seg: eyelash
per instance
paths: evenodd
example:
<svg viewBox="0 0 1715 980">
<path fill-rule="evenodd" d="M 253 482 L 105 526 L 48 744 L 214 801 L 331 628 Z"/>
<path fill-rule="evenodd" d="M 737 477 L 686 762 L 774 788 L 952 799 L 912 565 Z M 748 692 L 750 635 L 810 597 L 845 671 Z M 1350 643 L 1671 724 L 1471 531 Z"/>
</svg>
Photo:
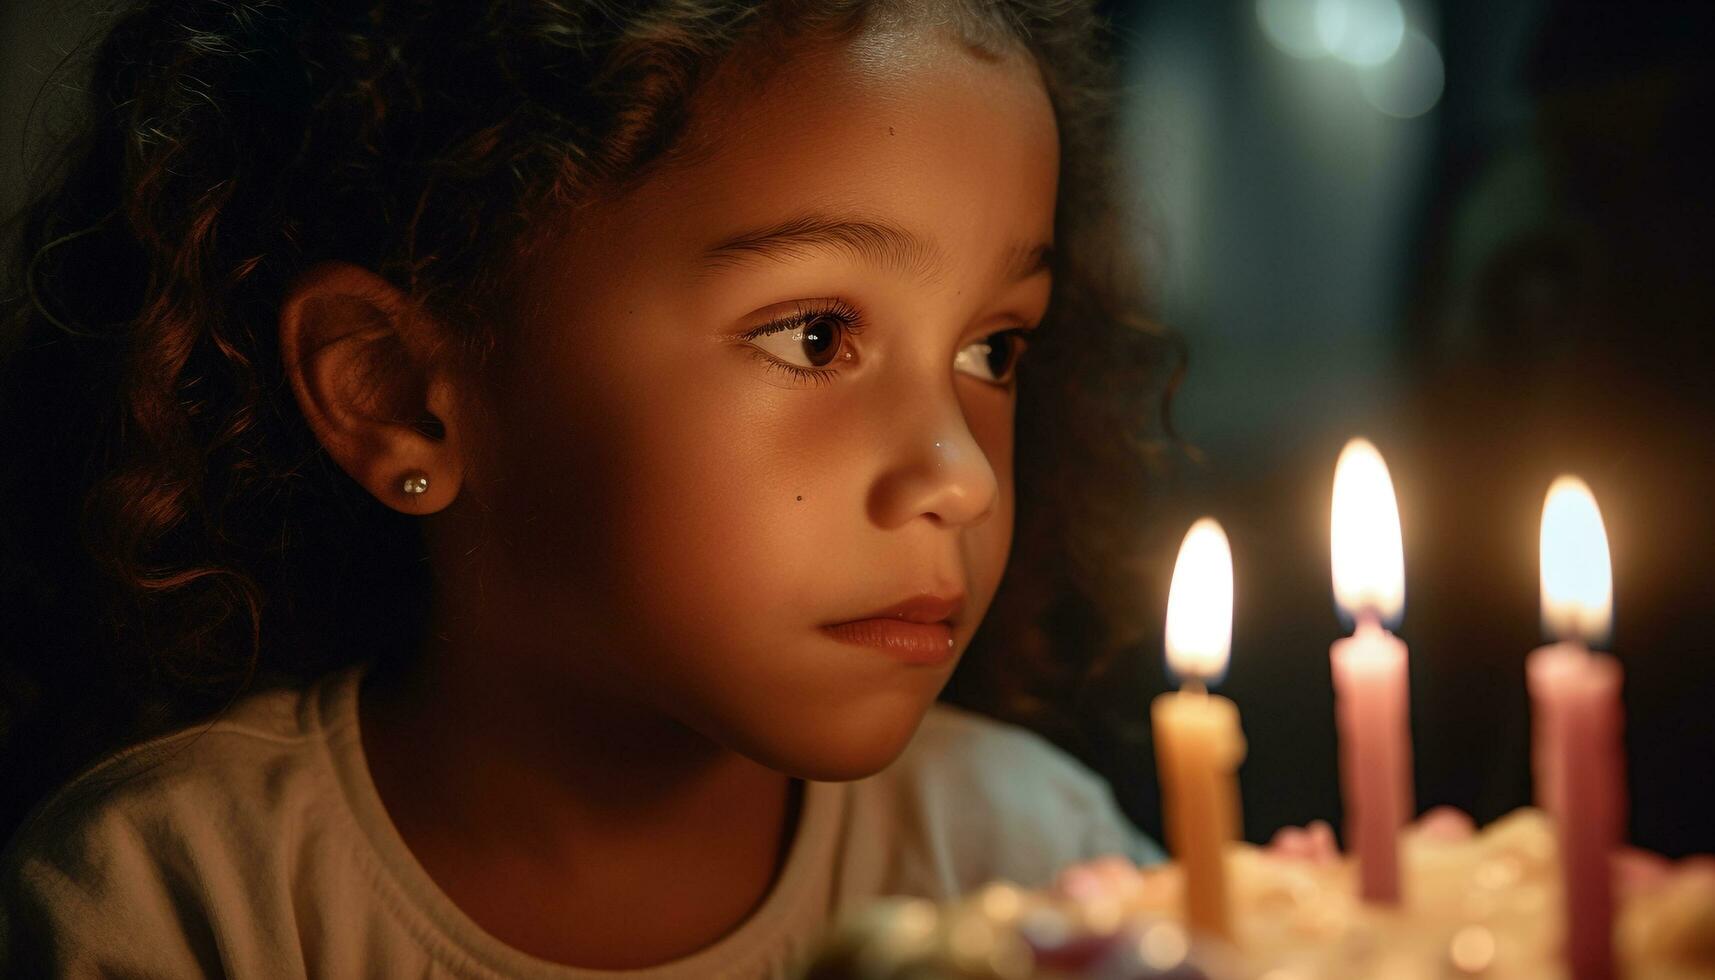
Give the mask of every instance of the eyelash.
<svg viewBox="0 0 1715 980">
<path fill-rule="evenodd" d="M 860 313 L 838 298 L 801 308 L 788 315 L 748 331 L 742 337 L 747 341 L 791 329 L 806 327 L 824 317 L 831 318 L 840 324 L 842 333 L 855 337 L 863 332 L 864 322 Z M 820 385 L 830 384 L 840 372 L 836 369 L 808 370 L 786 363 L 758 348 L 749 345 L 748 350 L 769 368 L 785 372 L 796 378 Z M 1012 357 L 1011 373 L 1015 379 L 1018 363 L 1029 346 L 1027 335 L 1031 329 L 1022 327 L 997 332 L 989 336 L 1005 333 L 1016 334 L 1016 339 L 1025 346 Z"/>
</svg>

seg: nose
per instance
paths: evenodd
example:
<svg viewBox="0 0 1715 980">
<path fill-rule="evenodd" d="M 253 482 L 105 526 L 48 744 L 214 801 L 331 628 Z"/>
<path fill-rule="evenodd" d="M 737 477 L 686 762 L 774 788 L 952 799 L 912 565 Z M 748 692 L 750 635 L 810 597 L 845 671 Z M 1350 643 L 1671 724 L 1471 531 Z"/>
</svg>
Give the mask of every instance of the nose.
<svg viewBox="0 0 1715 980">
<path fill-rule="evenodd" d="M 917 406 L 902 406 L 910 419 L 889 430 L 895 434 L 891 442 L 889 464 L 876 482 L 871 497 L 872 517 L 879 526 L 898 527 L 921 515 L 947 526 L 964 526 L 982 522 L 993 509 L 1000 489 L 994 468 L 956 407 L 927 416 L 911 410 L 922 406 L 920 401 Z"/>
</svg>

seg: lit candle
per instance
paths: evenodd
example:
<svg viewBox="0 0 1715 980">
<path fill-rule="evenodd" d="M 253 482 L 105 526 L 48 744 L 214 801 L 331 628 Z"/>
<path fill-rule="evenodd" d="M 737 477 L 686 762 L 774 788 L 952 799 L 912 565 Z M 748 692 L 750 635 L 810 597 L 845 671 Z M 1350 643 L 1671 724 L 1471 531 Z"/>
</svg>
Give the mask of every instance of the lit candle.
<svg viewBox="0 0 1715 980">
<path fill-rule="evenodd" d="M 1233 597 L 1232 559 L 1227 539 L 1219 524 L 1207 517 L 1193 524 L 1182 543 L 1170 587 L 1165 632 L 1167 664 L 1181 682 L 1181 691 L 1159 695 L 1152 703 L 1152 717 L 1168 847 L 1182 871 L 1184 917 L 1189 930 L 1231 939 L 1224 858 L 1227 847 L 1240 836 L 1241 820 L 1235 771 L 1246 751 L 1236 706 L 1228 699 L 1207 693 L 1207 686 L 1218 682 L 1225 673 L 1230 655 Z"/>
<path fill-rule="evenodd" d="M 1398 622 L 1404 603 L 1403 552 L 1398 510 L 1388 469 L 1372 443 L 1355 438 L 1343 449 L 1337 465 L 1333 492 L 1331 539 L 1333 583 L 1337 604 L 1357 624 L 1354 635 L 1331 645 L 1331 660 L 1340 748 L 1340 772 L 1348 848 L 1358 855 L 1361 898 L 1375 904 L 1400 904 L 1401 898 L 1397 837 L 1413 810 L 1407 647 L 1384 627 Z"/>
<path fill-rule="evenodd" d="M 1574 477 L 1562 476 L 1552 484 L 1544 505 L 1540 543 L 1541 602 L 1544 630 L 1559 641 L 1531 652 L 1526 661 L 1527 683 L 1532 702 L 1534 779 L 1537 802 L 1553 816 L 1561 859 L 1566 931 L 1565 955 L 1573 980 L 1599 980 L 1613 976 L 1613 892 L 1610 856 L 1622 843 L 1625 811 L 1620 667 L 1611 655 L 1590 653 L 1589 645 L 1606 641 L 1612 622 L 1612 571 L 1602 516 L 1586 484 Z"/>
</svg>

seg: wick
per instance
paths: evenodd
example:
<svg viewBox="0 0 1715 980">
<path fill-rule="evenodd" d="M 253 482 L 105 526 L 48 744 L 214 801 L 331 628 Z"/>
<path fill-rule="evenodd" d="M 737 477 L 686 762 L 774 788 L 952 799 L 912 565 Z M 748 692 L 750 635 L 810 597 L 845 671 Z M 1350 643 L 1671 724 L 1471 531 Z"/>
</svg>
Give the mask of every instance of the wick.
<svg viewBox="0 0 1715 980">
<path fill-rule="evenodd" d="M 1189 696 L 1198 697 L 1203 697 L 1207 696 L 1207 690 L 1202 678 L 1193 677 L 1185 681 L 1181 687 L 1181 691 Z"/>
<path fill-rule="evenodd" d="M 1378 617 L 1373 610 L 1366 609 L 1357 615 L 1355 634 L 1360 634 L 1366 631 L 1372 631 L 1385 632 Z"/>
</svg>

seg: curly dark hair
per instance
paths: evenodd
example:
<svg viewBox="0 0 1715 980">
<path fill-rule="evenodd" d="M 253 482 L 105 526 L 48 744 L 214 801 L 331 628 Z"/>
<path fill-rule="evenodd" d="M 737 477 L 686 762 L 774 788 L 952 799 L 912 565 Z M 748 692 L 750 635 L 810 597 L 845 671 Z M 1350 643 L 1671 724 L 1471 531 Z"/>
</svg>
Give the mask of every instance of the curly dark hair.
<svg viewBox="0 0 1715 980">
<path fill-rule="evenodd" d="M 461 352 L 477 365 L 506 338 L 494 335 L 510 264 L 532 247 L 533 217 L 627 187 L 679 153 L 698 87 L 735 52 L 764 58 L 795 38 L 839 39 L 880 18 L 932 20 L 982 51 L 1020 44 L 1036 57 L 1058 117 L 1062 147 L 1052 308 L 1018 380 L 1017 524 L 1012 561 L 990 614 L 944 698 L 1052 733 L 1078 694 L 1137 632 L 1139 505 L 1163 441 L 1166 399 L 1182 363 L 1176 343 L 1150 320 L 1116 187 L 1112 26 L 1082 0 L 505 0 L 482 4 L 403 0 L 165 0 L 140 3 L 118 17 L 91 58 L 87 132 L 63 150 L 49 184 L 23 212 L 0 340 L 0 728 L 8 831 L 41 793 L 113 747 L 215 716 L 246 691 L 305 680 L 359 658 L 409 657 L 427 613 L 429 574 L 417 521 L 378 502 L 325 455 L 284 383 L 275 328 L 285 287 L 313 262 L 342 259 L 374 270 L 460 332 Z"/>
</svg>

